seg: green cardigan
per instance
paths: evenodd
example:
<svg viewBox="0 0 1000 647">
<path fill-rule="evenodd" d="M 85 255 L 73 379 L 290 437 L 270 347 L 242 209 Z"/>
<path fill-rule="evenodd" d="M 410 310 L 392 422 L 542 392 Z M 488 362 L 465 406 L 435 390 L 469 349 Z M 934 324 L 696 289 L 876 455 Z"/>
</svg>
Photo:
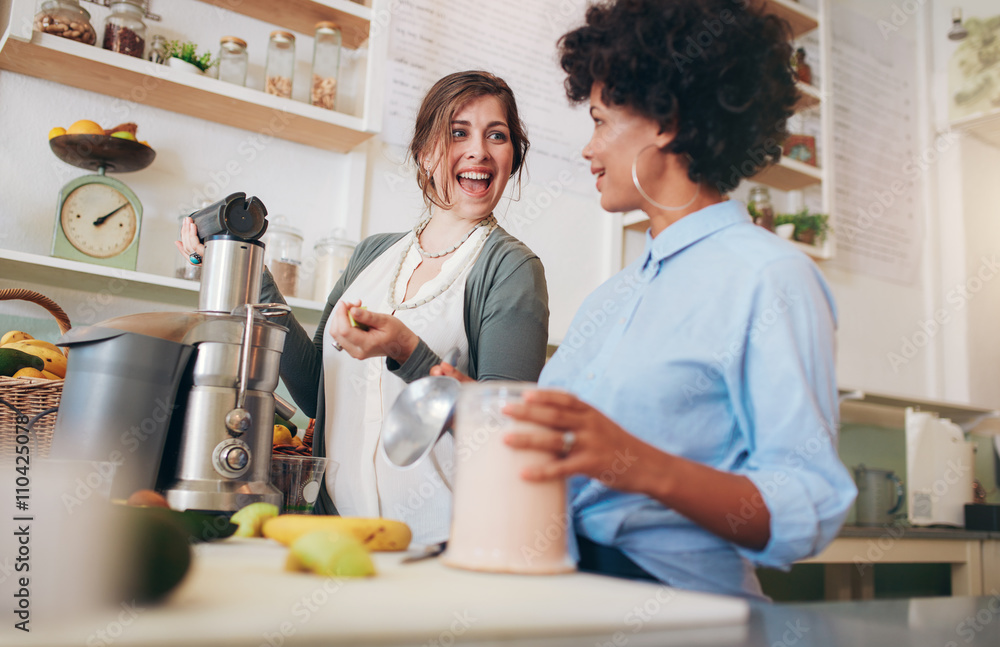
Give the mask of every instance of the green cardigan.
<svg viewBox="0 0 1000 647">
<path fill-rule="evenodd" d="M 544 364 L 548 331 L 547 290 L 542 262 L 529 248 L 498 226 L 486 241 L 468 276 L 464 298 L 464 325 L 469 345 L 468 375 L 477 380 L 536 381 Z M 280 374 L 293 399 L 304 414 L 316 420 L 313 441 L 313 455 L 325 456 L 325 406 L 322 349 L 323 334 L 331 311 L 346 289 L 371 262 L 409 232 L 373 235 L 358 245 L 345 270 L 331 292 L 315 333 L 311 339 L 291 314 L 271 320 L 289 327 L 280 364 Z M 408 383 L 428 375 L 431 368 L 442 361 L 421 339 L 411 357 L 403 365 L 387 358 L 387 368 Z M 269 272 L 265 271 L 261 294 L 261 303 L 285 302 Z M 315 509 L 316 514 L 332 514 L 336 512 L 323 482 Z"/>
</svg>

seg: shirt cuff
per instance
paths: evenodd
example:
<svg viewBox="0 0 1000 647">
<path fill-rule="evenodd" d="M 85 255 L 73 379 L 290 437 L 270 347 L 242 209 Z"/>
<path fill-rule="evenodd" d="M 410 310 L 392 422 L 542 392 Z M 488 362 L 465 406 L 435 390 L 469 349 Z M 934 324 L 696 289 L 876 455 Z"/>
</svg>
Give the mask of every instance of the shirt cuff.
<svg viewBox="0 0 1000 647">
<path fill-rule="evenodd" d="M 430 369 L 442 361 L 440 357 L 420 338 L 417 346 L 406 361 L 402 364 L 391 358 L 386 357 L 386 365 L 388 370 L 408 383 L 429 375 Z"/>
<path fill-rule="evenodd" d="M 835 537 L 843 518 L 822 520 L 817 511 L 812 487 L 786 470 L 761 470 L 744 470 L 742 474 L 751 480 L 758 490 L 758 494 L 742 504 L 738 514 L 729 514 L 728 521 L 736 531 L 766 507 L 770 516 L 770 535 L 768 543 L 763 549 L 755 550 L 736 545 L 738 553 L 756 565 L 787 570 L 795 562 L 818 553 Z"/>
</svg>

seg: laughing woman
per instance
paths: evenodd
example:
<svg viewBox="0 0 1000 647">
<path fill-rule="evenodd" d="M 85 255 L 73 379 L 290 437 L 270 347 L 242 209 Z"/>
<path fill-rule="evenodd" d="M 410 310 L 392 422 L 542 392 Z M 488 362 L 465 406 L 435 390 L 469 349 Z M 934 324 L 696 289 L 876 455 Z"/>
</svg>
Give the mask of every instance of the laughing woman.
<svg viewBox="0 0 1000 647">
<path fill-rule="evenodd" d="M 316 512 L 399 519 L 410 525 L 415 543 L 428 544 L 446 540 L 449 532 L 453 456 L 452 437 L 446 433 L 428 456 L 406 470 L 394 467 L 380 450 L 382 419 L 407 383 L 425 376 L 452 348 L 459 351 L 456 368 L 479 380 L 536 380 L 544 363 L 548 320 L 547 293 L 541 261 L 523 244 L 500 227 L 493 214 L 510 178 L 520 177 L 529 144 L 511 90 L 502 79 L 484 72 L 461 72 L 444 77 L 432 87 L 420 106 L 409 151 L 428 214 L 409 232 L 374 235 L 361 242 L 332 292 L 313 339 L 290 317 L 275 320 L 290 327 L 281 362 L 281 375 L 298 406 L 317 422 L 313 453 L 331 458 Z M 198 251 L 193 222 L 182 230 L 182 252 Z M 269 274 L 265 273 L 262 302 L 282 300 Z M 349 317 L 366 328 L 353 327 Z"/>
<path fill-rule="evenodd" d="M 510 446 L 551 451 L 553 460 L 522 475 L 531 481 L 570 478 L 570 504 L 582 569 L 633 578 L 657 580 L 676 587 L 756 598 L 763 597 L 754 566 L 784 567 L 820 551 L 836 534 L 857 491 L 837 452 L 838 395 L 834 369 L 835 309 L 830 290 L 813 262 L 777 236 L 753 224 L 744 206 L 726 198 L 733 169 L 758 168 L 775 159 L 796 99 L 786 24 L 749 3 L 729 0 L 618 0 L 589 7 L 584 25 L 562 37 L 559 50 L 571 101 L 588 103 L 595 130 L 582 155 L 590 162 L 605 211 L 645 211 L 652 223 L 640 258 L 588 296 L 565 338 L 580 342 L 561 346 L 539 378 L 543 387 L 507 413 L 547 426 L 551 430 L 507 436 Z M 588 312 L 615 312 L 596 328 Z M 705 42 L 706 25 L 717 25 L 724 31 Z M 702 46 L 696 54 L 683 48 L 695 40 Z"/>
</svg>

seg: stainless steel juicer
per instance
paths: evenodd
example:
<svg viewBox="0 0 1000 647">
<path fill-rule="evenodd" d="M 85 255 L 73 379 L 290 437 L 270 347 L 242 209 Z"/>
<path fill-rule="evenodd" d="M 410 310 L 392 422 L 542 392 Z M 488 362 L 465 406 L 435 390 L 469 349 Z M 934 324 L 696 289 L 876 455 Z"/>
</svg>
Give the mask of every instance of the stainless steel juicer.
<svg viewBox="0 0 1000 647">
<path fill-rule="evenodd" d="M 258 304 L 265 248 L 260 238 L 267 229 L 266 209 L 258 198 L 235 193 L 191 215 L 206 248 L 197 312 L 151 313 L 124 316 L 67 332 L 58 344 L 70 347 L 68 368 L 52 443 L 52 457 L 107 461 L 117 465 L 112 484 L 112 498 L 126 498 L 135 490 L 156 488 L 164 493 L 172 509 L 229 512 L 259 500 L 281 506 L 282 493 L 268 483 L 280 358 L 287 328 L 267 320 L 290 312 L 286 304 Z M 294 410 L 277 398 L 278 411 L 288 419 Z"/>
</svg>

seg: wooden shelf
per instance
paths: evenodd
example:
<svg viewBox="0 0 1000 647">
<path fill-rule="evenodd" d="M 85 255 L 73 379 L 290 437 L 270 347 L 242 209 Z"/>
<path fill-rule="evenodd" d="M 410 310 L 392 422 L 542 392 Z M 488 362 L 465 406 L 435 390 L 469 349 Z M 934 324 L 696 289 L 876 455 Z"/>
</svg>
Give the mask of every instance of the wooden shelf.
<svg viewBox="0 0 1000 647">
<path fill-rule="evenodd" d="M 108 293 L 118 297 L 165 303 L 195 309 L 198 304 L 199 282 L 152 274 L 111 268 L 92 264 L 4 249 L 0 249 L 0 279 L 21 283 L 28 282 L 95 293 Z M 286 298 L 297 318 L 303 323 L 317 323 L 326 303 L 295 298 Z"/>
<path fill-rule="evenodd" d="M 796 84 L 800 94 L 797 102 L 794 107 L 795 112 L 799 112 L 813 108 L 817 106 L 821 103 L 821 97 L 820 90 L 814 86 L 800 82 Z"/>
<path fill-rule="evenodd" d="M 341 27 L 343 45 L 354 50 L 367 42 L 372 9 L 346 0 L 199 0 L 202 2 L 237 12 L 273 25 L 311 36 L 313 35 L 315 23 L 321 21 L 334 21 Z"/>
<path fill-rule="evenodd" d="M 952 128 L 969 134 L 993 146 L 1000 147 L 1000 109 L 992 112 L 969 117 L 956 121 L 951 124 Z"/>
<path fill-rule="evenodd" d="M 754 0 L 755 5 L 763 5 L 766 12 L 775 14 L 789 23 L 792 29 L 793 37 L 797 38 L 804 34 L 817 28 L 819 24 L 818 17 L 814 11 L 801 5 L 793 0 Z"/>
<path fill-rule="evenodd" d="M 821 169 L 783 156 L 777 165 L 770 166 L 751 178 L 752 181 L 783 191 L 800 190 L 806 187 L 819 184 L 823 181 L 823 173 Z"/>
<path fill-rule="evenodd" d="M 376 134 L 365 129 L 363 121 L 359 118 L 228 83 L 209 77 L 176 70 L 167 66 L 51 35 L 34 32 L 29 40 L 8 33 L 0 45 L 0 68 L 106 95 L 240 128 L 336 152 L 346 152 Z"/>
<path fill-rule="evenodd" d="M 904 396 L 881 393 L 873 393 L 862 390 L 839 387 L 839 394 L 841 403 L 842 423 L 870 424 L 903 428 L 906 408 L 911 407 L 917 410 L 933 412 L 959 425 L 967 433 L 975 429 L 979 433 L 992 434 L 997 428 L 1000 421 L 1000 411 L 992 409 L 959 404 L 912 398 Z"/>
</svg>

